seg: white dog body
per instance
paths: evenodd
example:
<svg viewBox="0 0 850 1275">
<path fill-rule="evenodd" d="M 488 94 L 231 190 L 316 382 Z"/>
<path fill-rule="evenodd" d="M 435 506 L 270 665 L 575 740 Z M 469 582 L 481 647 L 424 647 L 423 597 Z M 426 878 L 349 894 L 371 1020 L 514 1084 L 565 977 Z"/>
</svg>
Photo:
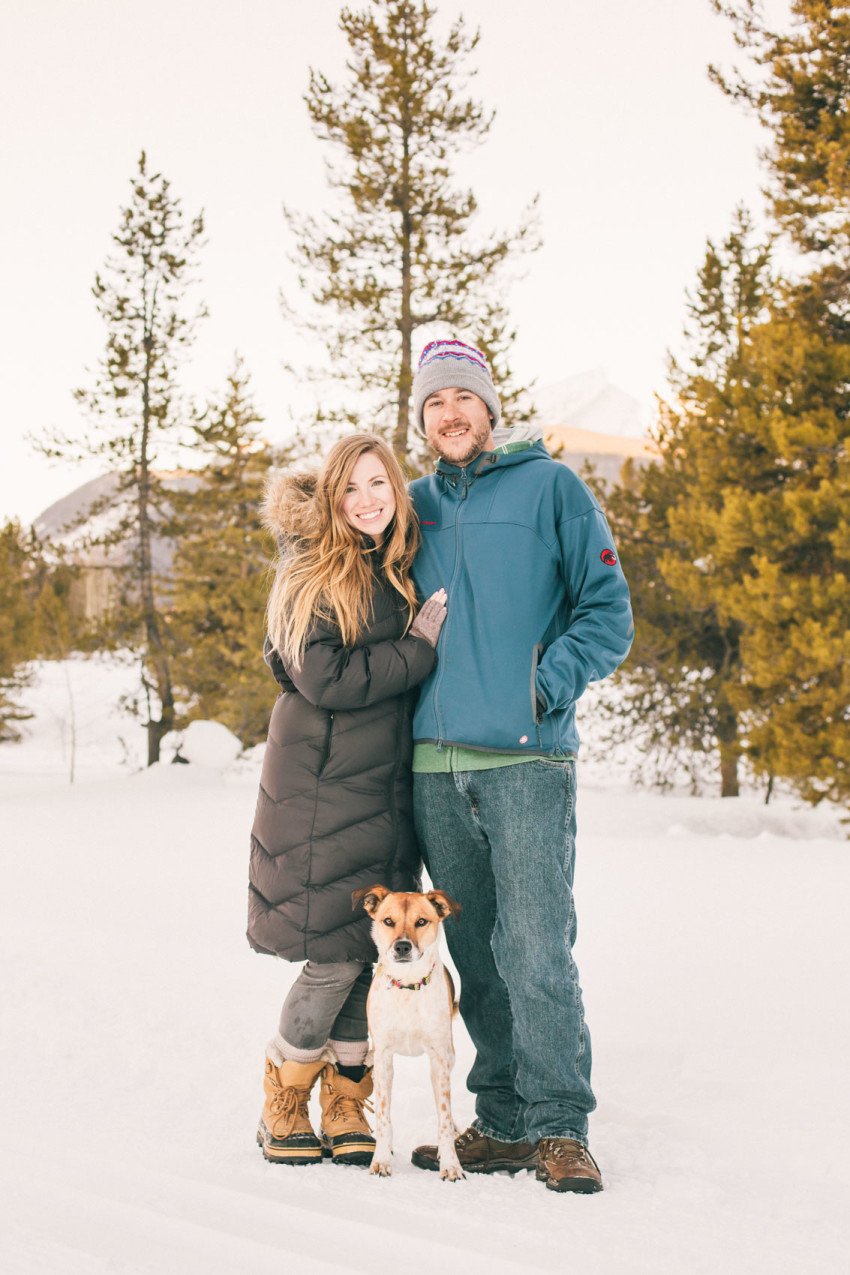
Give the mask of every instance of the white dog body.
<svg viewBox="0 0 850 1275">
<path fill-rule="evenodd" d="M 390 893 L 383 885 L 355 892 L 354 903 L 361 903 L 373 919 L 372 932 L 380 956 L 368 997 L 368 1019 L 374 1054 L 373 1084 L 376 1121 L 376 1147 L 370 1172 L 384 1176 L 391 1174 L 392 1138 L 390 1111 L 394 1055 L 428 1055 L 437 1114 L 440 1176 L 451 1181 L 464 1178 L 454 1144 L 457 1132 L 451 1114 L 451 1072 L 454 1061 L 452 1018 L 455 1007 L 452 979 L 439 954 L 439 925 L 446 915 L 458 916 L 461 906 L 442 892 L 416 893 Z"/>
</svg>

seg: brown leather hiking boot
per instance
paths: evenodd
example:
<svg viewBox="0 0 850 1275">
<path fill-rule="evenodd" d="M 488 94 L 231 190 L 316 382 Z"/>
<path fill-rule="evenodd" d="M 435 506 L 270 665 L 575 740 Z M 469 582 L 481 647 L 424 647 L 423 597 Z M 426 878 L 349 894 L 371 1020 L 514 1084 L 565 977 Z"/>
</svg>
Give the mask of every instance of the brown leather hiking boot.
<svg viewBox="0 0 850 1275">
<path fill-rule="evenodd" d="M 534 1143 L 527 1142 L 511 1143 L 498 1141 L 482 1134 L 471 1127 L 456 1138 L 455 1145 L 459 1161 L 464 1171 L 470 1173 L 492 1173 L 502 1171 L 512 1173 L 535 1168 L 538 1162 L 537 1149 Z M 437 1146 L 418 1146 L 412 1153 L 412 1163 L 421 1169 L 436 1170 L 440 1167 Z"/>
<path fill-rule="evenodd" d="M 266 1056 L 264 1081 L 265 1099 L 257 1134 L 257 1140 L 266 1159 L 273 1163 L 296 1164 L 320 1163 L 322 1156 L 321 1144 L 311 1126 L 308 1113 L 308 1100 L 316 1078 L 325 1065 L 324 1060 L 303 1065 L 286 1059 L 279 1068 Z"/>
<path fill-rule="evenodd" d="M 321 1136 L 323 1154 L 332 1156 L 333 1163 L 370 1165 L 375 1149 L 375 1139 L 365 1117 L 364 1110 L 373 1110 L 367 1101 L 373 1090 L 372 1068 L 367 1069 L 360 1081 L 356 1082 L 340 1074 L 332 1063 L 328 1063 L 321 1072 L 320 1101 L 322 1109 Z"/>
<path fill-rule="evenodd" d="M 562 1192 L 592 1193 L 602 1191 L 603 1185 L 599 1168 L 589 1151 L 581 1142 L 567 1138 L 552 1137 L 541 1139 L 538 1145 L 538 1156 L 537 1179 L 545 1182 L 547 1189 Z"/>
</svg>

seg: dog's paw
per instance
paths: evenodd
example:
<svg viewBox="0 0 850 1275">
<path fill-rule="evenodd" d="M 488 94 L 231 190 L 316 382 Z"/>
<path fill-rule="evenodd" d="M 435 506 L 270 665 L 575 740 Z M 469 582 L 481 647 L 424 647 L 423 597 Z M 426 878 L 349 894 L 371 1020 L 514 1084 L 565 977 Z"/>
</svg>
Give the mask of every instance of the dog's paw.
<svg viewBox="0 0 850 1275">
<path fill-rule="evenodd" d="M 391 1176 L 392 1170 L 391 1162 L 387 1160 L 383 1160 L 373 1159 L 370 1168 L 370 1174 L 384 1177 Z"/>
<path fill-rule="evenodd" d="M 458 1161 L 453 1164 L 449 1164 L 444 1167 L 441 1164 L 440 1173 L 440 1178 L 443 1180 L 452 1181 L 465 1180 L 465 1175 Z"/>
</svg>

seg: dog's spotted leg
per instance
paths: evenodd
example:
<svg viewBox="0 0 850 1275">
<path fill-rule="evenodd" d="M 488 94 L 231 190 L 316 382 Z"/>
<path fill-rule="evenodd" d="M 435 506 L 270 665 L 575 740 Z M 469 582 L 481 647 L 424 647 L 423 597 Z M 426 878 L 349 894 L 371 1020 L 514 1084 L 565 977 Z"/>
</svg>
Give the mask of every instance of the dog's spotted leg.
<svg viewBox="0 0 850 1275">
<path fill-rule="evenodd" d="M 449 1181 L 459 1180 L 465 1177 L 458 1159 L 455 1144 L 456 1131 L 451 1111 L 451 1072 L 454 1059 L 450 1048 L 448 1052 L 436 1051 L 430 1053 L 431 1078 L 437 1114 L 438 1133 L 437 1137 L 440 1177 Z"/>
<path fill-rule="evenodd" d="M 373 1099 L 375 1111 L 375 1128 L 376 1146 L 369 1172 L 382 1176 L 390 1176 L 392 1171 L 392 1131 L 390 1117 L 390 1108 L 393 1077 L 393 1054 L 386 1050 L 376 1051 L 373 1070 Z"/>
</svg>

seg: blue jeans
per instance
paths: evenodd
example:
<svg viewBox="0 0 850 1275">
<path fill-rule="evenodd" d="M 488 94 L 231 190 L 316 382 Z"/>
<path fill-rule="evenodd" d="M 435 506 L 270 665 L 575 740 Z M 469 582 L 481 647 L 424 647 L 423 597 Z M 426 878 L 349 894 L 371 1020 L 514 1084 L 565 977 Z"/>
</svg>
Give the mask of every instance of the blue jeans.
<svg viewBox="0 0 850 1275">
<path fill-rule="evenodd" d="M 487 770 L 414 775 L 414 809 L 417 833 L 431 880 L 463 906 L 462 916 L 445 924 L 448 947 L 462 979 L 460 1011 L 478 1054 L 466 1083 L 476 1098 L 476 1129 L 506 1143 L 559 1135 L 587 1142 L 588 1115 L 596 1105 L 590 1085 L 591 1047 L 572 950 L 577 929 L 573 893 L 576 776 L 574 762 L 536 761 Z"/>
</svg>

